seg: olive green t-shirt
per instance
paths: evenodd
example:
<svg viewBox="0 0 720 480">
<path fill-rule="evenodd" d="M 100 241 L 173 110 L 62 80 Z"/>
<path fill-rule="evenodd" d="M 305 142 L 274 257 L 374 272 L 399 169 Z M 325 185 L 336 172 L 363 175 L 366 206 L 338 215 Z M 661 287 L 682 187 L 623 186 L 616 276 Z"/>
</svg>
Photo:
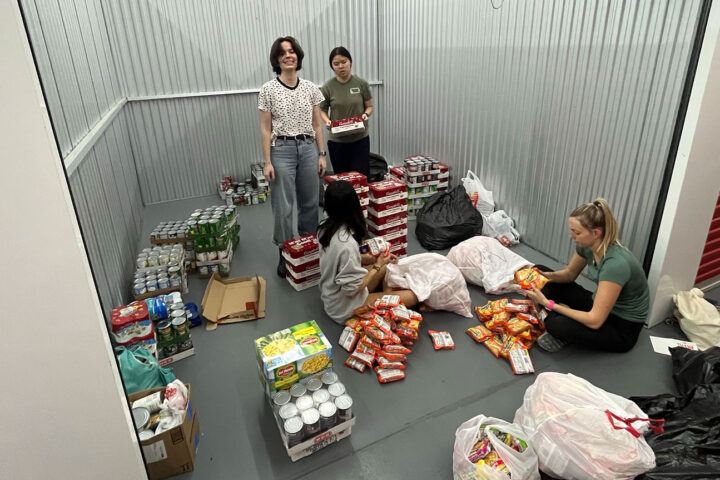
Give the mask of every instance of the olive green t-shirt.
<svg viewBox="0 0 720 480">
<path fill-rule="evenodd" d="M 631 252 L 624 247 L 616 244 L 610 246 L 598 265 L 595 265 L 592 249 L 585 247 L 576 247 L 576 252 L 587 261 L 587 266 L 591 279 L 597 283 L 604 281 L 614 282 L 623 286 L 611 313 L 625 320 L 644 324 L 649 312 L 649 290 L 647 280 L 641 265 Z"/>
<path fill-rule="evenodd" d="M 346 83 L 339 82 L 336 77 L 331 78 L 321 87 L 321 91 L 324 96 L 325 100 L 320 104 L 320 108 L 327 113 L 331 121 L 335 121 L 362 115 L 365 110 L 365 101 L 372 98 L 369 85 L 366 81 L 352 74 Z M 345 143 L 349 143 L 354 142 L 368 136 L 368 125 L 365 121 L 365 130 L 359 133 L 337 137 L 328 131 L 328 140 Z"/>
</svg>

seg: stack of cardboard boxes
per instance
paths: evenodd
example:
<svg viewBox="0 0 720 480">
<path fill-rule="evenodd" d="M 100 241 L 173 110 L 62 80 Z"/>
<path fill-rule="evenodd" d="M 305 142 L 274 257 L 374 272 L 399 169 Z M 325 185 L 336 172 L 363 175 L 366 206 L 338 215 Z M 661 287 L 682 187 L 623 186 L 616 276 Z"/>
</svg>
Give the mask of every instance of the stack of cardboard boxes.
<svg viewBox="0 0 720 480">
<path fill-rule="evenodd" d="M 283 250 L 282 254 L 285 259 L 287 273 L 286 278 L 292 287 L 299 291 L 318 285 L 320 278 L 319 255 L 319 244 L 315 234 L 309 234 L 284 242 L 283 245 Z"/>
<path fill-rule="evenodd" d="M 366 176 L 358 172 L 352 172 L 325 176 L 325 189 L 332 182 L 341 180 L 349 182 L 354 188 L 360 201 L 360 204 L 363 210 L 363 214 L 367 217 L 367 207 L 369 203 L 368 194 L 369 189 Z"/>
<path fill-rule="evenodd" d="M 407 212 L 408 208 L 407 201 L 408 194 L 404 182 L 392 179 L 369 184 L 369 195 L 368 218 L 367 223 L 369 232 L 376 236 L 381 236 L 391 244 L 391 252 L 399 257 L 407 256 Z"/>
</svg>

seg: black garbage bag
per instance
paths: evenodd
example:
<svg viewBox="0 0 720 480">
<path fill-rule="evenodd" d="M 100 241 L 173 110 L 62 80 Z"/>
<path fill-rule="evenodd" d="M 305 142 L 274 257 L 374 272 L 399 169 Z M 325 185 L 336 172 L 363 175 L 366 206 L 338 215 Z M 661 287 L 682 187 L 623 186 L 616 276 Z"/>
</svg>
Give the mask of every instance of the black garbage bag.
<svg viewBox="0 0 720 480">
<path fill-rule="evenodd" d="M 702 384 L 711 384 L 720 383 L 720 347 L 713 347 L 704 351 L 696 351 L 683 348 L 672 348 L 671 351 L 673 367 L 673 379 L 679 394 L 682 396 L 688 393 L 694 386 Z"/>
<path fill-rule="evenodd" d="M 418 240 L 422 246 L 428 250 L 439 250 L 452 247 L 464 240 L 480 234 L 482 230 L 483 222 L 481 214 L 474 208 L 465 188 L 461 185 L 447 192 L 439 192 L 431 197 L 418 213 L 415 233 Z"/>
<path fill-rule="evenodd" d="M 370 152 L 369 157 L 369 175 L 367 179 L 368 182 L 375 182 L 383 180 L 388 172 L 388 166 L 387 162 L 384 157 L 378 154 Z"/>
</svg>

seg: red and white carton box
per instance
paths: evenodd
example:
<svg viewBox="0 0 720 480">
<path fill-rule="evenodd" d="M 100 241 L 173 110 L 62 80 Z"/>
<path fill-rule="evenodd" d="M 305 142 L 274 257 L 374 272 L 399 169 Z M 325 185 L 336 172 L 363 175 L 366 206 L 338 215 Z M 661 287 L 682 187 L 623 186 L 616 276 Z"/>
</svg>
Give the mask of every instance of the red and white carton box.
<svg viewBox="0 0 720 480">
<path fill-rule="evenodd" d="M 403 245 L 407 246 L 407 236 L 401 236 L 389 240 L 385 240 L 391 245 L 391 251 L 393 247 L 397 247 L 399 245 Z"/>
<path fill-rule="evenodd" d="M 448 179 L 449 177 L 449 168 L 448 166 L 441 163 L 440 166 L 440 172 L 438 175 L 438 179 L 442 181 L 444 179 Z"/>
<path fill-rule="evenodd" d="M 403 224 L 404 225 L 399 225 L 384 230 L 380 232 L 373 231 L 372 227 L 367 229 L 375 235 L 383 236 L 386 241 L 391 241 L 397 238 L 406 237 L 408 232 L 407 225 Z"/>
<path fill-rule="evenodd" d="M 384 206 L 383 204 L 375 205 L 371 203 L 368 207 L 368 214 L 378 219 L 402 213 L 407 211 L 407 201 L 401 201 L 400 203 L 396 203 L 390 206 L 390 208 L 376 208 Z"/>
<path fill-rule="evenodd" d="M 288 264 L 298 267 L 319 259 L 319 244 L 315 234 L 309 234 L 292 239 L 283 243 L 283 250 L 282 254 Z"/>
<path fill-rule="evenodd" d="M 288 270 L 292 274 L 294 278 L 299 279 L 307 277 L 319 272 L 319 258 L 303 264 L 298 265 L 294 265 L 290 262 L 286 262 L 286 266 Z"/>
<path fill-rule="evenodd" d="M 371 203 L 385 203 L 402 199 L 407 198 L 407 190 L 405 184 L 401 180 L 389 179 L 369 184 L 369 194 Z"/>
<path fill-rule="evenodd" d="M 400 166 L 394 166 L 389 169 L 389 172 L 391 176 L 395 179 L 399 181 L 404 182 L 405 175 L 405 171 L 404 167 Z"/>
<path fill-rule="evenodd" d="M 340 136 L 348 135 L 365 131 L 364 123 L 361 116 L 357 116 L 331 122 L 330 130 L 333 135 Z"/>
<path fill-rule="evenodd" d="M 326 175 L 324 179 L 326 185 L 327 185 L 335 181 L 343 180 L 349 182 L 353 187 L 358 195 L 368 192 L 368 188 L 367 177 L 359 172 L 352 171 L 346 173 L 330 175 Z"/>
<path fill-rule="evenodd" d="M 320 274 L 319 272 L 313 275 L 299 279 L 292 276 L 289 270 L 287 276 L 286 274 L 286 279 L 293 288 L 298 291 L 301 291 L 318 285 L 320 280 Z"/>
<path fill-rule="evenodd" d="M 368 215 L 367 222 L 368 227 L 376 234 L 383 235 L 385 231 L 398 226 L 407 224 L 407 212 L 402 212 L 402 213 L 380 218 Z"/>
<path fill-rule="evenodd" d="M 399 245 L 395 250 L 391 249 L 391 253 L 395 255 L 400 258 L 403 258 L 407 256 L 406 246 L 400 247 Z"/>
<path fill-rule="evenodd" d="M 361 206 L 363 208 L 368 206 L 370 200 L 367 192 L 364 192 L 357 195 Z"/>
</svg>

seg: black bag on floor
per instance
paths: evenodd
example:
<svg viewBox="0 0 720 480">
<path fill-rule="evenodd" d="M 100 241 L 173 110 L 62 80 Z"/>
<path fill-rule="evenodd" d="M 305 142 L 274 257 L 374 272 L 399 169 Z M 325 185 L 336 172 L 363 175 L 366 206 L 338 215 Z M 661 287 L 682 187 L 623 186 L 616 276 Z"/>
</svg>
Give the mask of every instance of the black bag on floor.
<svg viewBox="0 0 720 480">
<path fill-rule="evenodd" d="M 481 214 L 473 207 L 472 203 L 463 186 L 459 186 L 447 192 L 439 192 L 431 197 L 418 213 L 415 233 L 418 240 L 422 246 L 428 250 L 440 250 L 450 248 L 471 237 L 481 234 L 483 223 Z"/>
<path fill-rule="evenodd" d="M 656 455 L 656 468 L 636 478 L 646 480 L 675 480 L 680 479 L 707 480 L 720 478 L 720 381 L 718 367 L 720 359 L 720 348 L 714 347 L 703 352 L 692 351 L 684 348 L 671 348 L 673 367 L 673 376 L 680 395 L 665 394 L 652 397 L 634 397 L 630 398 L 651 418 L 661 418 L 665 420 L 663 434 L 646 436 L 646 440 Z"/>
<path fill-rule="evenodd" d="M 384 157 L 378 154 L 374 153 L 369 153 L 369 171 L 370 175 L 366 180 L 371 183 L 383 180 L 388 172 L 388 166 L 387 162 Z"/>
</svg>

